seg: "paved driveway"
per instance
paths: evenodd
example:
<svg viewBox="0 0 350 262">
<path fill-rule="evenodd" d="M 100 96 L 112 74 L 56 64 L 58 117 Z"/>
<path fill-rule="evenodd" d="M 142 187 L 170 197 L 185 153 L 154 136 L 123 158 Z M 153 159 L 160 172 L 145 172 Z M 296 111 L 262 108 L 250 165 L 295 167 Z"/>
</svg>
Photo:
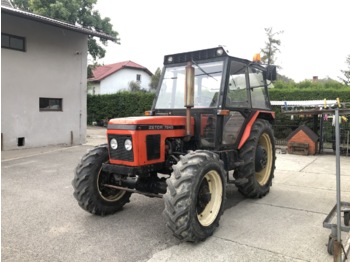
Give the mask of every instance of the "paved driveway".
<svg viewBox="0 0 350 262">
<path fill-rule="evenodd" d="M 53 147 L 22 151 L 3 152 L 1 172 L 2 206 L 1 213 L 2 261 L 9 261 L 238 261 L 332 261 L 326 250 L 326 245 L 330 231 L 322 227 L 322 222 L 335 203 L 335 159 L 334 155 L 300 156 L 278 154 L 274 183 L 269 195 L 262 199 L 256 200 L 245 199 L 239 194 L 234 186 L 229 186 L 226 210 L 221 220 L 220 226 L 213 236 L 202 243 L 196 244 L 181 243 L 175 239 L 167 228 L 161 215 L 163 208 L 163 200 L 134 194 L 121 212 L 107 217 L 99 217 L 91 215 L 80 208 L 72 195 L 73 191 L 71 184 L 74 169 L 82 155 L 96 144 L 104 143 L 104 129 L 95 128 L 96 133 L 89 131 L 87 145 L 72 147 Z M 346 201 L 350 201 L 350 157 L 342 157 L 342 198 Z"/>
</svg>

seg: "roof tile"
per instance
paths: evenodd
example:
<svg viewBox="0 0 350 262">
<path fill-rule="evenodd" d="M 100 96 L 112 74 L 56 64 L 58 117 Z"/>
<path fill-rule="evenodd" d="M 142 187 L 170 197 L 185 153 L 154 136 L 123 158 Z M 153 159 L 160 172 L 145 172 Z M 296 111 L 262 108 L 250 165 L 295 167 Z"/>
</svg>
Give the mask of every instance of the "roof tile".
<svg viewBox="0 0 350 262">
<path fill-rule="evenodd" d="M 107 65 L 96 67 L 93 71 L 93 78 L 88 79 L 91 81 L 100 81 L 112 74 L 122 69 L 127 68 L 136 69 L 140 69 L 146 71 L 149 75 L 153 75 L 152 74 L 147 68 L 129 60 L 130 61 L 125 61 Z"/>
</svg>

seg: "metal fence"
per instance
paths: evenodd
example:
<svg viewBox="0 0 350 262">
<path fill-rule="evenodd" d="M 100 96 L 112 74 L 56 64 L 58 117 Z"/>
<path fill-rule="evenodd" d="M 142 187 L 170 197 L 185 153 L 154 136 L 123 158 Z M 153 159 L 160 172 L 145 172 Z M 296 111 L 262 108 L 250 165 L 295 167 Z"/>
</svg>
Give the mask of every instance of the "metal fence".
<svg viewBox="0 0 350 262">
<path fill-rule="evenodd" d="M 324 118 L 322 122 L 320 118 L 318 119 L 317 127 L 315 131 L 315 124 L 312 120 L 300 122 L 300 119 L 290 120 L 288 125 L 285 124 L 278 121 L 273 125 L 274 135 L 275 135 L 276 145 L 286 146 L 288 142 L 287 137 L 302 124 L 304 124 L 314 131 L 319 138 L 319 148 L 321 151 L 326 150 L 335 150 L 335 127 L 332 123 L 334 118 L 330 115 L 328 118 Z M 341 153 L 345 155 L 348 150 L 348 155 L 350 155 L 350 118 L 346 122 L 343 118 L 340 123 L 340 141 Z"/>
</svg>

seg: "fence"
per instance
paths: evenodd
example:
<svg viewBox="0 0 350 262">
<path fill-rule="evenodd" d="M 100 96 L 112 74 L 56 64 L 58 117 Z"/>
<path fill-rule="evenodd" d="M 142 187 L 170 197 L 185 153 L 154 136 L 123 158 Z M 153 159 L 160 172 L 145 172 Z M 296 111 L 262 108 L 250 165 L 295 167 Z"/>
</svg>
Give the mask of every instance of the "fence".
<svg viewBox="0 0 350 262">
<path fill-rule="evenodd" d="M 295 115 L 293 121 L 290 116 L 284 116 L 285 119 L 282 117 L 278 120 L 276 122 L 273 126 L 274 133 L 276 141 L 276 145 L 287 145 L 287 139 L 289 135 L 301 125 L 305 124 L 317 134 L 319 138 L 319 145 L 321 150 L 335 150 L 335 126 L 333 126 L 333 116 L 323 116 L 323 119 L 319 116 L 316 123 L 313 117 L 302 118 Z M 350 150 L 350 118 L 346 122 L 343 118 L 340 122 L 340 139 L 341 153 L 345 154 L 347 150 Z M 287 118 L 288 118 L 288 121 L 283 121 Z M 315 125 L 317 130 L 315 131 Z M 288 124 L 285 123 L 288 122 Z"/>
</svg>

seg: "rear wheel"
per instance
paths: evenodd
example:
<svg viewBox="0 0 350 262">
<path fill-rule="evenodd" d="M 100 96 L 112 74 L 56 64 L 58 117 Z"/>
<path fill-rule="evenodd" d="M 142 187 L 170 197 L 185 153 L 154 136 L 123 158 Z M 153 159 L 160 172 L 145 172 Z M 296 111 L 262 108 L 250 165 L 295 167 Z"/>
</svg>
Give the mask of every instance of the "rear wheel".
<svg viewBox="0 0 350 262">
<path fill-rule="evenodd" d="M 223 165 L 217 154 L 207 151 L 200 150 L 188 154 L 182 157 L 178 163 L 173 166 L 173 173 L 167 181 L 167 191 L 163 198 L 165 203 L 165 209 L 163 213 L 168 226 L 176 237 L 182 240 L 190 242 L 197 242 L 205 239 L 213 233 L 218 224 L 223 211 L 225 196 L 226 185 L 225 172 Z"/>
<path fill-rule="evenodd" d="M 244 195 L 252 198 L 263 197 L 268 193 L 271 186 L 274 175 L 275 163 L 275 145 L 272 127 L 267 120 L 257 119 L 253 125 L 249 138 L 240 150 L 239 154 L 240 158 L 244 161 L 244 165 L 239 168 L 235 174 L 235 178 L 246 178 L 247 182 L 237 185 L 240 192 Z"/>
<path fill-rule="evenodd" d="M 90 213 L 102 216 L 115 213 L 123 207 L 129 200 L 131 193 L 121 190 L 105 187 L 104 184 L 113 184 L 113 177 L 107 173 L 103 172 L 101 168 L 103 163 L 108 162 L 108 145 L 102 145 L 97 147 L 96 147 L 83 156 L 75 171 L 75 176 L 72 182 L 74 190 L 74 197 L 77 199 L 79 206 Z"/>
<path fill-rule="evenodd" d="M 327 246 L 327 252 L 331 255 L 333 255 L 334 251 L 334 239 L 332 235 L 330 235 L 329 238 Z"/>
</svg>

